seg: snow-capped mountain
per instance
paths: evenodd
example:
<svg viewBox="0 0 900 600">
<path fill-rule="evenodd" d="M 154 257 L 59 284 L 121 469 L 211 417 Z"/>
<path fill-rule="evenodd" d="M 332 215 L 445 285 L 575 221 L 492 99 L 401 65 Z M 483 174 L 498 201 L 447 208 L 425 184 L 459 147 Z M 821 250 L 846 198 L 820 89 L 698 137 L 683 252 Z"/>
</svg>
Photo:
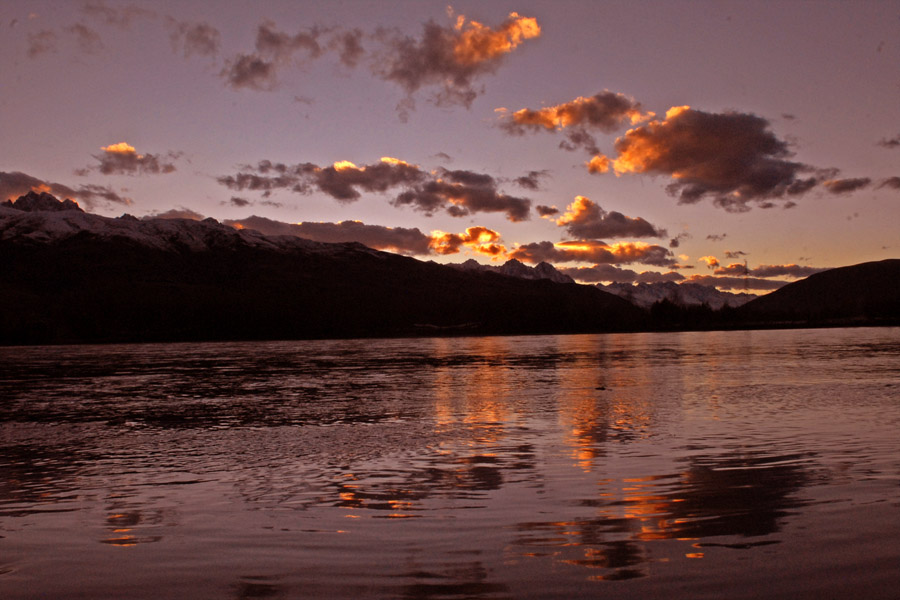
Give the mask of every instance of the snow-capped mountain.
<svg viewBox="0 0 900 600">
<path fill-rule="evenodd" d="M 678 306 L 687 307 L 705 304 L 714 310 L 719 310 L 724 306 L 737 307 L 757 298 L 755 294 L 743 293 L 733 293 L 720 291 L 715 288 L 694 283 L 684 283 L 678 284 L 674 282 L 641 283 L 636 285 L 628 283 L 614 283 L 607 285 L 596 285 L 599 289 L 619 296 L 642 308 L 649 308 L 658 301 L 667 300 Z"/>
<path fill-rule="evenodd" d="M 45 244 L 57 244 L 78 235 L 90 235 L 102 239 L 126 241 L 164 251 L 199 251 L 240 246 L 273 250 L 289 250 L 301 248 L 308 251 L 329 252 L 348 244 L 325 244 L 290 236 L 267 236 L 251 229 L 236 229 L 209 218 L 202 220 L 145 217 L 141 219 L 128 214 L 113 218 L 87 213 L 71 200 L 60 201 L 50 194 L 31 192 L 16 200 L 0 204 L 0 240 L 12 240 Z M 361 249 L 366 247 L 358 244 L 350 244 Z"/>
<path fill-rule="evenodd" d="M 540 280 L 545 279 L 559 283 L 575 283 L 572 278 L 560 272 L 547 262 L 541 262 L 534 267 L 530 267 L 515 259 L 510 260 L 500 266 L 482 265 L 473 259 L 469 259 L 463 263 L 447 265 L 462 270 L 494 272 L 513 277 L 530 280 Z"/>
<path fill-rule="evenodd" d="M 642 328 L 647 316 L 625 300 L 590 286 L 564 285 L 501 275 L 481 269 L 453 268 L 369 248 L 357 243 L 322 243 L 291 236 L 268 236 L 249 229 L 238 229 L 210 220 L 122 217 L 112 218 L 82 212 L 77 205 L 34 194 L 0 206 L 0 343 L 75 343 L 105 341 L 147 341 L 432 335 L 436 333 L 503 334 L 628 331 Z"/>
</svg>

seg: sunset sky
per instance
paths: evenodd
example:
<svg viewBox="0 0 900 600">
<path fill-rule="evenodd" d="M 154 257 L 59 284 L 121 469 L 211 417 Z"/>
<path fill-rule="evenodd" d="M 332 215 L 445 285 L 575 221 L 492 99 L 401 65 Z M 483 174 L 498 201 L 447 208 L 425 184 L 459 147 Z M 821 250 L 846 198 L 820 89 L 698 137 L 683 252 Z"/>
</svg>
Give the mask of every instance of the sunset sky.
<svg viewBox="0 0 900 600">
<path fill-rule="evenodd" d="M 184 215 L 327 241 L 354 241 L 427 260 L 499 264 L 512 257 L 532 265 L 544 260 L 581 281 L 696 281 L 730 289 L 767 290 L 820 269 L 900 256 L 900 2 L 747 2 L 463 1 L 458 2 L 274 1 L 79 2 L 3 0 L 0 14 L 0 202 L 36 188 L 77 200 L 85 210 L 106 216 Z"/>
</svg>

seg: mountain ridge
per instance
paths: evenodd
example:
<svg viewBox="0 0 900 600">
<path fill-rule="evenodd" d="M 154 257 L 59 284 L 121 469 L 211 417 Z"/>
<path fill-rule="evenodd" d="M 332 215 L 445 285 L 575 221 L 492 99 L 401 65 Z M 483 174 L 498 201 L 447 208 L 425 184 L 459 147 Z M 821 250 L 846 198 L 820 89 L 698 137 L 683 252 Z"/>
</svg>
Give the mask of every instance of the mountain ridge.
<svg viewBox="0 0 900 600">
<path fill-rule="evenodd" d="M 487 271 L 467 272 L 365 247 L 360 244 L 314 242 L 292 236 L 267 236 L 248 229 L 239 230 L 210 219 L 201 220 L 122 217 L 110 218 L 74 210 L 20 210 L 14 206 L 0 205 L 0 250 L 8 268 L 0 269 L 0 343 L 38 343 L 403 336 L 442 333 L 503 334 L 627 331 L 644 328 L 645 314 L 624 300 L 589 286 L 556 283 L 545 279 L 531 281 Z"/>
</svg>

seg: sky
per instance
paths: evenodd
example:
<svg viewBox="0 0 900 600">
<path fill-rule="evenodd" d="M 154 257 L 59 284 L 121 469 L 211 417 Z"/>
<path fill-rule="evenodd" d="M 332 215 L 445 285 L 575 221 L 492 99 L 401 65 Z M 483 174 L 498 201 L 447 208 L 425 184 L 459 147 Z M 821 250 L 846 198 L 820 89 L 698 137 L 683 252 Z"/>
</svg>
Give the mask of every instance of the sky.
<svg viewBox="0 0 900 600">
<path fill-rule="evenodd" d="M 532 266 L 544 260 L 583 283 L 677 281 L 762 293 L 823 269 L 900 256 L 900 1 L 727 2 L 481 1 L 445 2 L 149 1 L 145 2 L 2 0 L 0 12 L 0 202 L 35 189 L 75 200 L 86 210 L 100 215 L 211 217 L 230 225 L 327 241 L 353 241 L 426 260 L 501 264 L 512 257 Z"/>
</svg>

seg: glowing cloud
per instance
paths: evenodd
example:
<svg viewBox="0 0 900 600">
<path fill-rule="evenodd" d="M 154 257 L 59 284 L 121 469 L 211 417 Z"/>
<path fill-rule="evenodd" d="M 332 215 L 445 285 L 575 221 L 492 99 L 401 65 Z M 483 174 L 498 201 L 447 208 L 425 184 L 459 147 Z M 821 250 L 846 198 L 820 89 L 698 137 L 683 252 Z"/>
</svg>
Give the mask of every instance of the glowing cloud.
<svg viewBox="0 0 900 600">
<path fill-rule="evenodd" d="M 83 176 L 94 170 L 106 175 L 145 175 L 168 174 L 174 172 L 176 168 L 172 161 L 180 157 L 182 153 L 169 151 L 166 155 L 138 154 L 135 148 L 126 142 L 121 142 L 100 148 L 104 154 L 92 156 L 100 162 L 96 165 L 77 170 L 76 174 Z"/>
<path fill-rule="evenodd" d="M 593 129 L 608 133 L 612 132 L 629 123 L 633 125 L 654 117 L 653 113 L 643 113 L 641 105 L 633 99 L 621 94 L 608 91 L 604 91 L 589 98 L 580 97 L 565 103 L 539 109 L 522 109 L 507 115 L 505 110 L 497 110 L 501 115 L 500 127 L 508 133 L 521 136 L 527 132 L 546 131 L 552 132 L 566 130 L 567 140 L 561 143 L 560 147 L 570 150 L 585 148 L 594 155 L 600 152 L 593 137 L 588 133 L 588 129 Z"/>
<path fill-rule="evenodd" d="M 675 264 L 670 251 L 660 246 L 637 242 L 623 242 L 612 244 L 594 240 L 575 240 L 554 243 L 546 241 L 519 245 L 508 254 L 508 258 L 513 258 L 523 262 L 538 263 L 543 261 L 552 262 L 586 262 L 598 264 L 622 264 L 639 263 L 657 266 L 674 266 Z"/>
<path fill-rule="evenodd" d="M 604 173 L 609 172 L 612 162 L 609 158 L 603 155 L 596 155 L 589 160 L 586 164 L 589 172 L 593 174 L 598 173 Z"/>
<path fill-rule="evenodd" d="M 634 218 L 626 216 L 616 211 L 608 212 L 584 196 L 576 196 L 575 200 L 567 208 L 566 212 L 555 221 L 557 225 L 565 227 L 571 235 L 582 239 L 616 237 L 665 237 L 666 231 L 659 229 L 640 217 Z"/>
<path fill-rule="evenodd" d="M 267 235 L 289 235 L 326 243 L 357 242 L 375 249 L 416 256 L 457 254 L 465 250 L 497 259 L 505 255 L 506 249 L 499 241 L 501 236 L 498 232 L 482 226 L 471 227 L 461 234 L 433 231 L 428 235 L 424 234 L 417 228 L 390 227 L 366 224 L 359 221 L 286 223 L 257 216 L 242 219 L 226 220 L 225 224 L 240 229 L 252 229 Z"/>
<path fill-rule="evenodd" d="M 495 59 L 512 51 L 525 40 L 538 37 L 542 31 L 535 18 L 523 17 L 512 11 L 506 21 L 495 30 L 480 23 L 473 21 L 466 23 L 465 16 L 458 16 L 455 28 L 460 34 L 453 47 L 453 54 L 456 62 L 462 65 L 474 65 Z"/>
<path fill-rule="evenodd" d="M 713 269 L 720 266 L 720 263 L 716 257 L 712 256 L 703 256 L 698 259 L 698 262 L 705 262 L 708 268 Z"/>
<path fill-rule="evenodd" d="M 541 31 L 536 19 L 511 13 L 505 22 L 494 28 L 467 19 L 461 15 L 457 16 L 454 26 L 443 27 L 433 22 L 426 23 L 421 39 L 396 34 L 392 35 L 382 33 L 381 40 L 384 46 L 373 64 L 373 72 L 382 79 L 399 84 L 410 96 L 423 87 L 434 86 L 441 88 L 435 98 L 438 104 L 461 104 L 468 107 L 478 94 L 473 85 L 476 78 L 496 70 L 503 58 L 526 40 L 538 37 Z M 412 102 L 405 102 L 404 107 L 410 107 Z"/>
<path fill-rule="evenodd" d="M 445 255 L 459 253 L 462 247 L 466 247 L 475 253 L 487 255 L 495 260 L 501 258 L 506 252 L 506 248 L 502 245 L 497 243 L 500 238 L 500 233 L 485 227 L 478 226 L 467 228 L 464 234 L 445 233 L 439 230 L 432 231 L 429 247 L 439 254 Z"/>
<path fill-rule="evenodd" d="M 813 177 L 802 179 L 799 174 L 815 170 L 808 166 L 787 160 L 790 155 L 787 143 L 779 139 L 768 129 L 769 121 L 755 115 L 735 112 L 709 113 L 683 106 L 670 108 L 663 121 L 655 120 L 631 130 L 614 142 L 618 155 L 611 163 L 616 174 L 636 173 L 659 174 L 670 176 L 673 181 L 667 188 L 669 193 L 678 197 L 680 203 L 694 203 L 706 197 L 712 198 L 715 205 L 733 212 L 749 211 L 751 202 L 765 208 L 774 206 L 772 200 L 801 195 L 817 185 L 824 173 L 820 170 Z"/>
</svg>

